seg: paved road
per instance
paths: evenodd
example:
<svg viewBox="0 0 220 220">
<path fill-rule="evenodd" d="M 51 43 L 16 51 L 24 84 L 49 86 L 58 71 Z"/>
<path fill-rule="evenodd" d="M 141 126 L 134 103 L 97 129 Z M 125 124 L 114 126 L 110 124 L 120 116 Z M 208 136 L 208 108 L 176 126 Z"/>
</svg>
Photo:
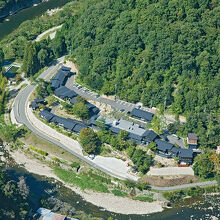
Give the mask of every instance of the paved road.
<svg viewBox="0 0 220 220">
<path fill-rule="evenodd" d="M 216 185 L 217 183 L 217 181 L 215 180 L 213 181 L 209 181 L 196 183 L 181 185 L 169 187 L 161 187 L 151 186 L 150 188 L 155 190 L 162 191 L 173 191 L 181 189 L 184 189 L 192 187 L 205 186 Z"/>
<path fill-rule="evenodd" d="M 24 124 L 26 126 L 34 133 L 40 137 L 60 147 L 88 164 L 93 167 L 103 172 L 112 176 L 120 179 L 124 180 L 127 179 L 123 176 L 118 175 L 96 164 L 92 161 L 91 160 L 84 157 L 71 150 L 61 143 L 49 137 L 46 133 L 47 132 L 43 133 L 36 129 L 29 121 L 26 114 L 26 105 L 29 97 L 32 92 L 33 92 L 37 85 L 31 84 L 32 85 L 28 85 L 25 89 L 21 90 L 15 99 L 14 106 L 13 104 L 14 115 L 18 123 Z M 150 186 L 152 189 L 161 191 L 165 191 L 176 190 L 190 187 L 203 186 L 216 184 L 216 181 L 208 181 L 206 182 L 198 183 L 183 185 L 171 187 L 158 187 Z M 63 57 L 59 59 L 55 63 L 41 74 L 38 78 L 48 79 L 52 77 L 52 76 L 64 59 L 64 57 Z M 112 103 L 111 99 L 110 101 L 109 99 L 110 103 Z"/>
<path fill-rule="evenodd" d="M 37 85 L 29 85 L 18 94 L 15 100 L 13 107 L 14 112 L 17 122 L 23 124 L 27 127 L 33 132 L 40 137 L 60 147 L 73 155 L 77 157 L 91 166 L 99 170 L 112 176 L 120 179 L 124 180 L 128 179 L 123 176 L 118 175 L 96 164 L 92 161 L 91 160 L 84 157 L 71 150 L 64 145 L 60 142 L 56 140 L 53 139 L 46 134 L 46 130 L 44 134 L 41 132 L 32 125 L 29 121 L 26 114 L 26 105 L 30 95 L 33 92 Z M 45 71 L 39 76 L 39 78 L 43 78 L 47 77 L 48 74 L 51 75 L 55 72 L 60 62 L 59 62 L 54 65 L 53 65 Z"/>
<path fill-rule="evenodd" d="M 67 80 L 66 85 L 66 87 L 73 90 L 78 94 L 81 96 L 94 101 L 104 103 L 109 105 L 114 109 L 118 110 L 123 109 L 125 110 L 125 112 L 131 111 L 135 106 L 135 104 L 129 103 L 125 101 L 119 100 L 113 100 L 101 97 L 96 97 L 97 94 L 88 90 L 89 91 L 83 91 L 87 88 L 81 88 L 79 89 L 75 86 L 74 81 L 74 76 L 72 76 Z"/>
</svg>

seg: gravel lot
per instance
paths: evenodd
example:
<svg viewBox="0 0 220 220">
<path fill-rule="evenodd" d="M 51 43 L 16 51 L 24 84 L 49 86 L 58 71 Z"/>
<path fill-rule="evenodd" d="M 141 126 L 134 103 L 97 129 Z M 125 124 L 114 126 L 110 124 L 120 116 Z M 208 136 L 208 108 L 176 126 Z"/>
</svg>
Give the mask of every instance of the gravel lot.
<svg viewBox="0 0 220 220">
<path fill-rule="evenodd" d="M 147 175 L 162 176 L 180 175 L 194 175 L 194 172 L 192 168 L 190 167 L 172 167 L 156 168 L 152 168 L 151 166 L 149 173 L 148 171 Z"/>
<path fill-rule="evenodd" d="M 127 173 L 129 169 L 126 165 L 127 162 L 112 157 L 108 157 L 96 156 L 93 161 L 95 163 L 101 166 L 105 167 L 105 169 L 110 170 L 110 171 L 115 173 L 116 172 L 121 175 L 125 177 L 125 178 L 128 177 L 134 180 L 135 180 L 139 179 L 135 176 L 131 175 Z"/>
</svg>

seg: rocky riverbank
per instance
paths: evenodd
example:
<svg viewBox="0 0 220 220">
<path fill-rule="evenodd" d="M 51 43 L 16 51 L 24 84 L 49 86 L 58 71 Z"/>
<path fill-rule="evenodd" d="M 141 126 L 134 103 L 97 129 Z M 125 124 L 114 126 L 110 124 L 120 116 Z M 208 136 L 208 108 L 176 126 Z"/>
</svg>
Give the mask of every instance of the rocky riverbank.
<svg viewBox="0 0 220 220">
<path fill-rule="evenodd" d="M 25 8 L 32 7 L 32 6 L 41 2 L 48 1 L 46 0 L 19 0 L 21 1 L 16 1 L 16 3 L 12 4 L 14 3 L 9 4 L 11 3 L 6 4 L 4 8 L 0 9 L 0 19 L 2 19 L 10 15 L 12 15 Z"/>
<path fill-rule="evenodd" d="M 39 161 L 29 157 L 20 151 L 10 151 L 10 156 L 14 159 L 16 163 L 23 166 L 27 170 L 32 173 L 45 176 L 47 177 L 51 177 L 63 183 L 67 187 L 72 190 L 76 193 L 80 195 L 84 200 L 111 212 L 125 214 L 137 214 L 137 215 L 154 213 L 163 211 L 163 206 L 166 204 L 162 201 L 146 202 L 142 202 L 137 200 L 133 200 L 129 198 L 123 197 L 114 196 L 113 194 L 96 192 L 91 191 L 87 190 L 83 191 L 80 189 L 65 183 L 58 178 L 53 172 L 51 168 L 44 164 Z"/>
</svg>

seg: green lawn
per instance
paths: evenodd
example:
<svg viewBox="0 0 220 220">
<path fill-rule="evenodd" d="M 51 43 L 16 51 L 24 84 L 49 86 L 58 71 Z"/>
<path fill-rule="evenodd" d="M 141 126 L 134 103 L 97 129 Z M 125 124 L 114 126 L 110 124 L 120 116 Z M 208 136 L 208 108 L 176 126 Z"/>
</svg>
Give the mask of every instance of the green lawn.
<svg viewBox="0 0 220 220">
<path fill-rule="evenodd" d="M 85 173 L 84 172 L 77 175 L 76 173 L 71 170 L 66 170 L 59 167 L 55 167 L 54 170 L 55 175 L 65 182 L 68 183 L 72 184 L 75 186 L 79 187 L 83 190 L 87 190 L 85 189 L 91 190 L 95 190 L 93 191 L 108 193 L 109 191 L 107 186 L 99 181 L 99 180 L 92 178 L 91 175 L 89 175 Z"/>
</svg>

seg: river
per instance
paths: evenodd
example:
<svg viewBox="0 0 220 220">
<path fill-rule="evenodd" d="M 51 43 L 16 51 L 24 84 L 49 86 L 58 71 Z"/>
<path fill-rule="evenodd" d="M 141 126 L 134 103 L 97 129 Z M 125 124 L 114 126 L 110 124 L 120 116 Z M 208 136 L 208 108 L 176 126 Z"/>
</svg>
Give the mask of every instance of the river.
<svg viewBox="0 0 220 220">
<path fill-rule="evenodd" d="M 220 203 L 220 196 L 209 196 L 192 199 L 188 199 L 180 203 L 176 204 L 176 207 L 169 209 L 167 209 L 161 213 L 159 213 L 148 215 L 125 215 L 113 213 L 107 211 L 90 203 L 83 200 L 81 196 L 75 193 L 69 189 L 65 187 L 60 183 L 51 179 L 34 174 L 29 173 L 29 172 L 22 168 L 15 167 L 10 168 L 7 172 L 11 177 L 13 179 L 17 180 L 21 176 L 25 176 L 26 182 L 30 189 L 30 194 L 33 195 L 32 198 L 33 210 L 39 208 L 40 204 L 40 199 L 43 197 L 48 196 L 48 190 L 53 190 L 52 196 L 74 207 L 78 211 L 82 211 L 87 214 L 91 214 L 95 217 L 100 217 L 106 219 L 109 217 L 113 217 L 114 220 L 154 220 L 174 220 L 178 219 L 183 220 L 189 219 L 193 220 L 202 219 L 212 219 L 211 216 L 216 216 L 218 220 L 220 217 L 219 207 Z"/>
<path fill-rule="evenodd" d="M 11 177 L 16 179 L 20 176 L 25 176 L 27 184 L 31 190 L 33 207 L 35 209 L 39 208 L 41 198 L 49 194 L 44 191 L 50 189 L 55 189 L 53 196 L 54 196 L 62 201 L 67 203 L 72 206 L 79 211 L 83 211 L 88 214 L 105 219 L 111 216 L 113 219 L 124 220 L 130 219 L 131 220 L 174 220 L 179 219 L 181 220 L 190 219 L 194 220 L 199 219 L 212 219 L 211 216 L 219 216 L 215 219 L 220 219 L 220 214 L 219 210 L 220 198 L 219 196 L 212 196 L 202 197 L 194 199 L 188 199 L 178 204 L 173 209 L 167 209 L 161 213 L 159 213 L 148 215 L 125 215 L 113 213 L 107 211 L 83 200 L 81 196 L 78 195 L 69 189 L 65 187 L 60 183 L 56 183 L 52 180 L 38 175 L 32 174 L 28 172 L 22 168 L 14 167 L 7 171 L 11 176 Z M 8 17 L 9 21 L 4 20 L 0 20 L 0 40 L 5 36 L 9 34 L 19 26 L 22 22 L 26 20 L 31 19 L 42 14 L 49 9 L 57 8 L 62 6 L 70 0 L 51 0 L 38 4 L 37 6 L 21 10 L 18 13 Z"/>
<path fill-rule="evenodd" d="M 12 32 L 14 30 L 24 21 L 32 19 L 37 16 L 39 16 L 41 15 L 49 9 L 53 9 L 59 7 L 61 7 L 71 0 L 50 0 L 48 1 L 47 1 L 40 3 L 36 6 L 24 9 L 13 15 L 0 20 L 0 40 L 2 40 L 4 36 L 6 36 Z"/>
</svg>

